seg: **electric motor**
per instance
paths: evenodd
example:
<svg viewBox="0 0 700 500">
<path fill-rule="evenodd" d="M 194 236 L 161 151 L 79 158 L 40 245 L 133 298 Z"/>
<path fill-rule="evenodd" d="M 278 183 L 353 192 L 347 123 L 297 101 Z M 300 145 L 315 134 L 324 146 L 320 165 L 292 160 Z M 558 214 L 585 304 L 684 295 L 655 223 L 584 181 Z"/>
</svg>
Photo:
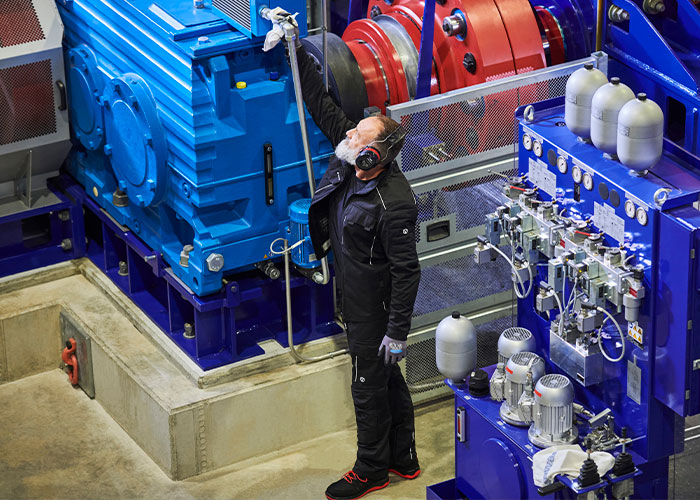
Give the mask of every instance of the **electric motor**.
<svg viewBox="0 0 700 500">
<path fill-rule="evenodd" d="M 592 63 L 586 63 L 583 68 L 579 69 L 572 74 L 567 81 L 566 88 L 565 115 L 565 122 L 570 131 L 576 135 L 586 140 L 590 138 L 591 120 L 591 107 L 593 96 L 597 90 L 608 82 L 607 78 L 604 73 L 594 67 Z"/>
<path fill-rule="evenodd" d="M 302 243 L 291 251 L 291 258 L 295 265 L 308 269 L 318 267 L 319 263 L 315 256 L 309 233 L 308 217 L 311 200 L 307 198 L 303 198 L 292 203 L 289 209 L 290 222 L 289 245 L 292 246 L 303 239 L 305 243 Z"/>
<path fill-rule="evenodd" d="M 573 423 L 573 413 L 574 387 L 566 376 L 559 374 L 549 374 L 543 376 L 537 383 L 534 391 L 535 399 L 535 406 L 533 414 L 533 422 L 528 432 L 528 439 L 535 445 L 541 448 L 562 444 L 574 443 L 579 433 Z"/>
<path fill-rule="evenodd" d="M 506 366 L 506 377 L 504 393 L 505 399 L 500 410 L 500 415 L 503 420 L 513 425 L 524 426 L 530 423 L 523 420 L 518 411 L 518 404 L 521 396 L 525 389 L 525 384 L 528 383 L 528 373 L 531 372 L 531 383 L 534 384 L 545 374 L 545 364 L 541 357 L 534 353 L 530 352 L 518 352 L 511 357 Z"/>
<path fill-rule="evenodd" d="M 477 340 L 476 331 L 471 321 L 457 312 L 453 312 L 451 316 L 444 318 L 438 325 L 436 331 L 436 364 L 441 374 L 454 381 L 463 381 L 475 369 L 477 358 Z"/>
<path fill-rule="evenodd" d="M 621 162 L 630 169 L 637 171 L 643 171 L 652 168 L 661 158 L 663 147 L 663 136 L 664 116 L 660 107 L 643 93 L 638 93 L 637 99 L 629 101 L 621 108 L 618 119 L 617 140 L 617 153 Z"/>
<path fill-rule="evenodd" d="M 611 155 L 616 155 L 617 147 L 617 132 L 618 116 L 621 109 L 627 102 L 635 98 L 634 94 L 629 87 L 621 83 L 619 77 L 613 77 L 608 84 L 601 86 L 594 94 L 591 106 L 591 125 L 590 134 L 593 144 L 602 151 Z"/>
<path fill-rule="evenodd" d="M 533 352 L 536 347 L 535 338 L 529 330 L 521 327 L 512 327 L 504 330 L 500 336 L 497 344 L 498 352 L 498 362 L 506 365 L 511 356 L 518 352 L 528 351 Z"/>
</svg>

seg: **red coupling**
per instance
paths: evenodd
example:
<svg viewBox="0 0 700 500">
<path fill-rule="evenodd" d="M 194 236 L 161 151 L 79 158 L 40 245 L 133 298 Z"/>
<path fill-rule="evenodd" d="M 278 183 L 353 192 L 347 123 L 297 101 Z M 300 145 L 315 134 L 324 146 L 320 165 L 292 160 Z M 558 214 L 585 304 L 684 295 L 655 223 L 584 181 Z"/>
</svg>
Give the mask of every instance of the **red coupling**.
<svg viewBox="0 0 700 500">
<path fill-rule="evenodd" d="M 70 338 L 66 343 L 66 347 L 62 350 L 62 359 L 66 366 L 67 373 L 70 381 L 73 385 L 78 385 L 78 363 L 76 355 L 76 342 L 74 338 Z"/>
</svg>

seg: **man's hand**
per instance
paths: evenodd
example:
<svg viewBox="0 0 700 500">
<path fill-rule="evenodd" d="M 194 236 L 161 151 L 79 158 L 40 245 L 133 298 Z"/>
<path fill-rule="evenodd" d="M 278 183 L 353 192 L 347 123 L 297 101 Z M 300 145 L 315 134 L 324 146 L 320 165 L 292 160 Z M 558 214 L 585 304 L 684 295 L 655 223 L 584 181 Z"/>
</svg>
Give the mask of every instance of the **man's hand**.
<svg viewBox="0 0 700 500">
<path fill-rule="evenodd" d="M 385 364 L 395 364 L 402 360 L 407 354 L 407 342 L 393 339 L 385 335 L 379 349 L 378 356 L 382 356 L 382 350 L 384 350 L 384 354 Z"/>
</svg>

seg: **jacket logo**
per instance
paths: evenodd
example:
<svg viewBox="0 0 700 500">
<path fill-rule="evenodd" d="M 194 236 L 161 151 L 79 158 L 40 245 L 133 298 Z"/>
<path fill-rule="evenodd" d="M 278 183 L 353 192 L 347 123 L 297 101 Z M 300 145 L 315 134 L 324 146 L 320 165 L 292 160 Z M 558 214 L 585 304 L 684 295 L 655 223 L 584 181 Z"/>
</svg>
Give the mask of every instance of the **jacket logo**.
<svg viewBox="0 0 700 500">
<path fill-rule="evenodd" d="M 404 235 L 408 234 L 408 229 L 406 228 L 403 229 L 403 233 Z"/>
</svg>

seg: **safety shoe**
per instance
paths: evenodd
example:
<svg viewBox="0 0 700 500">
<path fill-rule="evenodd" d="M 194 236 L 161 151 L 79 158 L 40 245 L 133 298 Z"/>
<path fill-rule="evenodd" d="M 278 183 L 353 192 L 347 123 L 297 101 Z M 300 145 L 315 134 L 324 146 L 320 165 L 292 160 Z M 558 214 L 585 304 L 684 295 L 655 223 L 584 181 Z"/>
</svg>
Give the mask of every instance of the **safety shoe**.
<svg viewBox="0 0 700 500">
<path fill-rule="evenodd" d="M 388 471 L 397 475 L 405 479 L 414 479 L 418 477 L 421 473 L 421 469 L 419 463 L 416 461 L 406 466 L 391 466 Z"/>
<path fill-rule="evenodd" d="M 326 496 L 329 500 L 352 500 L 360 498 L 373 491 L 381 489 L 385 487 L 389 484 L 388 476 L 381 479 L 375 480 L 360 477 L 355 471 L 351 470 L 339 480 L 329 486 L 325 492 Z"/>
</svg>

